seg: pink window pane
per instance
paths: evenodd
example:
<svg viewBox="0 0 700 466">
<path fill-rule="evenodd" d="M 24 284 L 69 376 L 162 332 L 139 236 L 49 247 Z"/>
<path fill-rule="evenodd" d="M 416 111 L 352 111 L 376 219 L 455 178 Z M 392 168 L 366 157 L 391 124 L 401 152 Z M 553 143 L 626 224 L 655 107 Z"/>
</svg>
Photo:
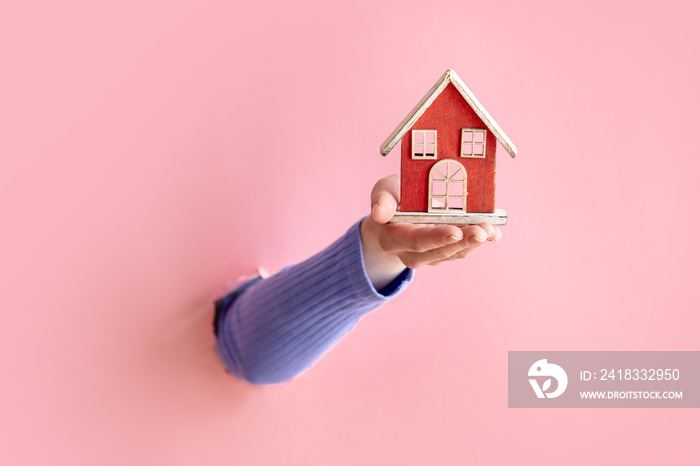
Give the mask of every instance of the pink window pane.
<svg viewBox="0 0 700 466">
<path fill-rule="evenodd" d="M 447 191 L 447 183 L 443 182 L 433 182 L 432 187 L 432 194 L 435 195 L 439 196 L 443 196 L 447 194 L 446 189 Z"/>
<path fill-rule="evenodd" d="M 448 188 L 448 194 L 452 196 L 462 196 L 463 194 L 463 183 L 459 182 L 455 183 L 449 183 Z"/>
<path fill-rule="evenodd" d="M 463 155 L 472 155 L 472 147 L 473 147 L 471 143 L 466 143 L 464 144 L 463 145 Z"/>
<path fill-rule="evenodd" d="M 424 133 L 425 135 L 425 142 L 428 144 L 434 144 L 435 142 L 435 133 L 431 132 Z"/>
<path fill-rule="evenodd" d="M 484 151 L 484 146 L 482 145 L 475 145 L 474 148 L 474 155 L 479 155 L 479 156 L 483 155 Z"/>
<path fill-rule="evenodd" d="M 463 142 L 467 142 L 471 143 L 473 140 L 473 136 L 474 138 L 473 132 L 469 131 L 464 131 L 463 134 Z"/>
<path fill-rule="evenodd" d="M 452 177 L 454 174 L 460 170 L 459 166 L 453 163 L 447 163 L 447 174 L 448 178 Z"/>
<path fill-rule="evenodd" d="M 431 156 L 435 154 L 435 145 L 427 144 L 426 143 L 425 150 L 426 155 L 431 155 Z"/>
<path fill-rule="evenodd" d="M 432 179 L 435 180 L 444 180 L 446 177 L 445 168 L 444 164 L 440 164 L 435 166 L 434 170 L 432 172 Z"/>
<path fill-rule="evenodd" d="M 432 198 L 431 207 L 434 209 L 444 209 L 445 207 L 445 198 L 435 197 Z"/>
<path fill-rule="evenodd" d="M 413 132 L 413 142 L 416 144 L 422 144 L 424 140 L 423 137 L 423 133 L 419 132 Z"/>
<path fill-rule="evenodd" d="M 485 134 L 483 131 L 479 131 L 475 132 L 475 142 L 479 143 L 483 143 L 484 142 Z"/>
<path fill-rule="evenodd" d="M 463 209 L 463 199 L 461 198 L 448 198 L 448 208 L 451 209 Z"/>
<path fill-rule="evenodd" d="M 464 172 L 461 170 L 460 170 L 452 176 L 451 181 L 463 181 L 464 179 Z"/>
</svg>

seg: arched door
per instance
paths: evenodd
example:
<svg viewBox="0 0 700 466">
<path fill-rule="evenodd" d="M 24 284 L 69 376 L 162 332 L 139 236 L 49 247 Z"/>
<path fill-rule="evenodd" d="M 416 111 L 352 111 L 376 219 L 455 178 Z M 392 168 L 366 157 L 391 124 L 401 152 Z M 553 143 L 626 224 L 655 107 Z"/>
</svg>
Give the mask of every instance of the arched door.
<svg viewBox="0 0 700 466">
<path fill-rule="evenodd" d="M 463 165 L 457 161 L 448 159 L 435 163 L 431 168 L 429 175 L 428 200 L 428 212 L 444 213 L 453 212 L 466 212 L 467 178 L 467 174 Z"/>
</svg>

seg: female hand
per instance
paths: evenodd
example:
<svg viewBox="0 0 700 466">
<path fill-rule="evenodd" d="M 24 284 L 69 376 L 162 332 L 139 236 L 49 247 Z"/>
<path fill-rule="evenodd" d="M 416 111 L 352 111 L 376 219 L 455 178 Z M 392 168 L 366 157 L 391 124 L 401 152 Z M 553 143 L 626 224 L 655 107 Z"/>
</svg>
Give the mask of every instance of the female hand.
<svg viewBox="0 0 700 466">
<path fill-rule="evenodd" d="M 388 223 L 395 213 L 399 203 L 400 181 L 398 174 L 394 174 L 378 181 L 373 188 L 371 196 L 372 214 L 364 220 L 361 226 L 361 231 L 365 268 L 375 288 L 379 290 L 388 284 L 407 267 L 415 269 L 425 265 L 437 265 L 446 261 L 462 259 L 486 242 L 498 242 L 502 237 L 502 233 L 498 227 L 488 223 L 477 225 L 434 225 L 402 223 Z"/>
</svg>

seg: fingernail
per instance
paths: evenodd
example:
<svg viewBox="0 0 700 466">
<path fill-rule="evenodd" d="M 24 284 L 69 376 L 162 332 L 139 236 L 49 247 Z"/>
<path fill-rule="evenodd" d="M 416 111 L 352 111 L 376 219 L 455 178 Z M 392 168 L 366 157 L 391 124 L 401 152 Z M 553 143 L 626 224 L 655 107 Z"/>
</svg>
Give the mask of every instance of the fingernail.
<svg viewBox="0 0 700 466">
<path fill-rule="evenodd" d="M 455 235 L 451 235 L 447 237 L 445 242 L 448 244 L 451 244 L 460 241 L 462 238 Z"/>
<path fill-rule="evenodd" d="M 482 243 L 485 241 L 486 241 L 487 237 L 480 233 L 471 237 L 470 240 L 472 239 L 477 242 Z"/>
<path fill-rule="evenodd" d="M 375 211 L 378 205 L 378 202 L 372 206 L 371 215 L 372 219 L 376 222 L 377 221 L 375 215 Z"/>
</svg>

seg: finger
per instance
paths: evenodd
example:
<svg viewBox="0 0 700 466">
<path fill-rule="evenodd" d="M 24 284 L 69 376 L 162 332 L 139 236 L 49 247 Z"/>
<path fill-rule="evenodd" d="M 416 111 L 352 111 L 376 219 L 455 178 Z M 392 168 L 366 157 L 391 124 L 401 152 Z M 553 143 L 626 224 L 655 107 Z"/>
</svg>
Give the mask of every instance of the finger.
<svg viewBox="0 0 700 466">
<path fill-rule="evenodd" d="M 442 262 L 450 260 L 454 260 L 466 257 L 471 252 L 488 240 L 483 233 L 479 232 L 471 236 L 468 236 L 456 243 L 428 251 L 424 252 L 421 259 L 427 264 L 432 265 L 436 265 Z"/>
<path fill-rule="evenodd" d="M 480 246 L 485 243 L 481 243 L 476 245 L 465 248 L 457 252 L 448 258 L 435 260 L 435 261 L 428 262 L 423 265 L 435 266 L 441 264 L 445 262 L 458 260 L 466 258 L 470 254 L 474 251 Z"/>
<path fill-rule="evenodd" d="M 376 222 L 382 224 L 388 223 L 394 215 L 397 209 L 398 203 L 395 197 L 387 192 L 383 191 L 378 194 L 376 198 L 376 202 L 373 203 L 371 215 Z"/>
<path fill-rule="evenodd" d="M 498 227 L 494 225 L 487 223 L 483 223 L 478 225 L 485 231 L 488 236 L 488 240 L 496 242 L 502 238 L 502 233 Z"/>
<path fill-rule="evenodd" d="M 435 266 L 447 261 L 451 261 L 464 258 L 483 243 L 473 244 L 469 244 L 469 240 L 466 239 L 455 244 L 420 253 L 412 252 L 407 252 L 399 255 L 401 259 L 407 267 L 415 269 L 425 265 Z"/>
<path fill-rule="evenodd" d="M 400 180 L 398 174 L 394 174 L 379 180 L 375 185 L 371 194 L 371 201 L 372 217 L 376 222 L 384 224 L 388 222 L 394 215 L 396 211 L 400 197 Z"/>
<path fill-rule="evenodd" d="M 473 247 L 465 249 L 455 254 L 449 258 L 441 261 L 437 261 L 427 264 L 433 266 L 438 265 L 444 262 L 460 260 L 465 258 L 480 246 L 478 245 Z"/>
<path fill-rule="evenodd" d="M 448 260 L 452 260 L 453 257 L 459 254 L 467 255 L 470 250 L 478 246 L 469 245 L 468 240 L 463 240 L 453 244 L 419 253 L 414 252 L 406 253 L 406 258 L 410 261 L 414 268 L 424 265 L 435 265 Z"/>
<path fill-rule="evenodd" d="M 466 230 L 465 239 L 453 245 L 447 246 L 435 251 L 431 251 L 423 254 L 427 257 L 433 256 L 434 260 L 428 262 L 427 265 L 437 265 L 446 261 L 452 261 L 462 259 L 466 257 L 477 248 L 487 241 L 499 241 L 502 235 L 501 230 L 494 226 L 491 236 L 485 239 L 484 234 L 491 229 L 487 228 L 482 233 L 479 229 L 484 230 L 483 226 L 480 225 L 476 228 L 463 228 Z"/>
<path fill-rule="evenodd" d="M 494 226 L 495 231 L 494 234 L 489 240 L 493 242 L 497 242 L 501 240 L 503 236 L 502 231 L 496 226 Z"/>
<path fill-rule="evenodd" d="M 479 225 L 469 225 L 461 227 L 464 238 L 469 239 L 472 244 L 479 244 L 484 242 L 488 240 L 495 231 L 493 225 L 487 223 L 483 223 Z"/>
<path fill-rule="evenodd" d="M 495 226 L 489 223 L 484 222 L 484 223 L 479 224 L 478 226 L 483 229 L 487 236 L 490 238 L 495 234 Z"/>
<path fill-rule="evenodd" d="M 387 251 L 392 253 L 409 252 L 423 252 L 461 241 L 464 237 L 462 230 L 454 225 L 441 225 L 435 226 L 393 223 L 386 225 L 379 229 L 378 236 L 380 246 Z"/>
</svg>

